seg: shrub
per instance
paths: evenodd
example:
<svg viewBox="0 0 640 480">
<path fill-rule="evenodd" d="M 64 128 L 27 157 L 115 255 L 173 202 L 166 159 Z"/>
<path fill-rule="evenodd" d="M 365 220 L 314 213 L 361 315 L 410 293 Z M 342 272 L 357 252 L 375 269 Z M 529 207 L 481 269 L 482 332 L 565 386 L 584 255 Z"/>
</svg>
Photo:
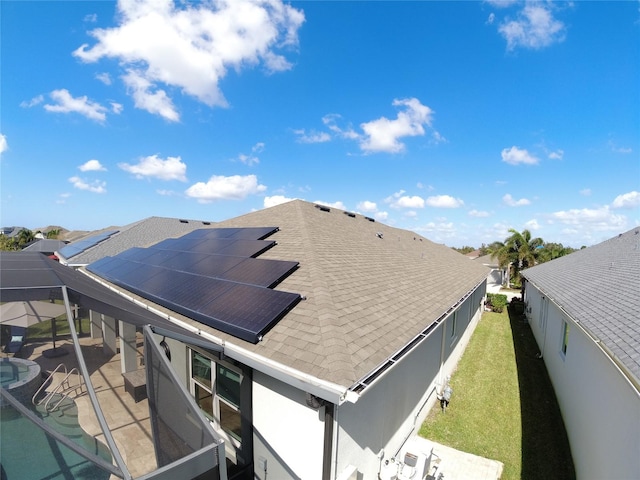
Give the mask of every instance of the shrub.
<svg viewBox="0 0 640 480">
<path fill-rule="evenodd" d="M 497 294 L 487 293 L 487 302 L 489 306 L 491 306 L 492 311 L 499 313 L 501 313 L 504 309 L 507 304 L 507 296 L 503 294 Z"/>
</svg>

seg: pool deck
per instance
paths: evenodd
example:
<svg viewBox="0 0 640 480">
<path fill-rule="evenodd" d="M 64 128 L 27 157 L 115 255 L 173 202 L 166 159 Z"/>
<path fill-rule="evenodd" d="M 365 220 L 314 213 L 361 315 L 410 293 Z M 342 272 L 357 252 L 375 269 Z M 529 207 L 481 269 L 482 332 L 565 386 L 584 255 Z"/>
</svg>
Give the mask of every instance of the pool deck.
<svg viewBox="0 0 640 480">
<path fill-rule="evenodd" d="M 125 391 L 124 380 L 121 371 L 120 355 L 109 354 L 103 350 L 101 338 L 94 339 L 83 335 L 79 340 L 90 377 L 104 416 L 120 453 L 131 474 L 134 478 L 150 472 L 157 468 L 154 451 L 148 405 L 148 401 L 144 399 L 136 403 L 130 394 Z M 62 362 L 69 371 L 78 366 L 71 338 L 56 339 L 56 347 L 69 353 L 62 356 L 52 357 L 45 356 L 44 352 L 52 348 L 51 341 L 30 339 L 18 357 L 36 361 L 41 366 L 42 371 L 51 372 Z M 82 389 L 68 394 L 75 400 L 78 410 L 78 420 L 82 428 L 90 435 L 107 444 L 87 393 L 86 386 Z M 60 372 L 54 375 L 52 385 L 56 385 L 64 378 L 64 373 Z M 142 337 L 138 342 L 139 355 L 142 360 Z M 72 378 L 72 385 L 78 382 Z"/>
</svg>

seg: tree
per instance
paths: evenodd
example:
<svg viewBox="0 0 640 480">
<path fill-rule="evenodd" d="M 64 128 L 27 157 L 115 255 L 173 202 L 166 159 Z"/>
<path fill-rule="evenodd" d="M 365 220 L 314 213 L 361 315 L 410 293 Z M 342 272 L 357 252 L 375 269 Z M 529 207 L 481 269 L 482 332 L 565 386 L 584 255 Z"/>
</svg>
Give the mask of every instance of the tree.
<svg viewBox="0 0 640 480">
<path fill-rule="evenodd" d="M 17 239 L 17 243 L 18 249 L 21 249 L 28 245 L 31 242 L 35 240 L 35 236 L 33 232 L 29 229 L 23 228 L 18 232 Z"/>
<path fill-rule="evenodd" d="M 533 266 L 538 262 L 544 242 L 540 237 L 532 238 L 530 231 L 525 229 L 521 233 L 514 229 L 509 229 L 510 236 L 506 238 L 504 242 L 495 242 L 487 247 L 490 253 L 492 258 L 497 258 L 499 267 L 507 270 L 507 276 L 519 280 L 519 272 L 523 269 Z"/>
<path fill-rule="evenodd" d="M 53 229 L 46 232 L 46 238 L 49 239 L 57 239 L 60 234 L 61 230 L 59 229 Z"/>
</svg>

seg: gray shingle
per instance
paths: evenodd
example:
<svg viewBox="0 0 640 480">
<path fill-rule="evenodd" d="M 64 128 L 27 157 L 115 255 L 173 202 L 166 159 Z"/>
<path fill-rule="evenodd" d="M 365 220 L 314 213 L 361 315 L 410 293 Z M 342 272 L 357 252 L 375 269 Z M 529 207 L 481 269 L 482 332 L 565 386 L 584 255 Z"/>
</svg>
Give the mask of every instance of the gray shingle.
<svg viewBox="0 0 640 480">
<path fill-rule="evenodd" d="M 570 317 L 577 321 L 616 355 L 621 363 L 638 379 L 640 379 L 640 358 L 634 354 L 640 350 L 640 227 L 635 227 L 627 232 L 594 246 L 528 269 L 523 272 L 523 276 L 557 304 L 561 306 Z"/>
</svg>

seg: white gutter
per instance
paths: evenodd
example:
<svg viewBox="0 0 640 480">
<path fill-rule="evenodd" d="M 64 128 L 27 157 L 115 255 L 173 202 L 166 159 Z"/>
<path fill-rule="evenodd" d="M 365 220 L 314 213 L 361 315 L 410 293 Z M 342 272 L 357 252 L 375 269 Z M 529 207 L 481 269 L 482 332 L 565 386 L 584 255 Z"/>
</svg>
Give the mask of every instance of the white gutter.
<svg viewBox="0 0 640 480">
<path fill-rule="evenodd" d="M 78 270 L 96 282 L 134 303 L 184 329 L 200 336 L 217 346 L 222 348 L 222 353 L 228 357 L 296 388 L 314 395 L 337 405 L 347 402 L 354 403 L 360 398 L 359 394 L 335 383 L 323 380 L 257 354 L 232 343 L 224 340 L 167 314 L 116 288 L 84 270 Z"/>
</svg>

